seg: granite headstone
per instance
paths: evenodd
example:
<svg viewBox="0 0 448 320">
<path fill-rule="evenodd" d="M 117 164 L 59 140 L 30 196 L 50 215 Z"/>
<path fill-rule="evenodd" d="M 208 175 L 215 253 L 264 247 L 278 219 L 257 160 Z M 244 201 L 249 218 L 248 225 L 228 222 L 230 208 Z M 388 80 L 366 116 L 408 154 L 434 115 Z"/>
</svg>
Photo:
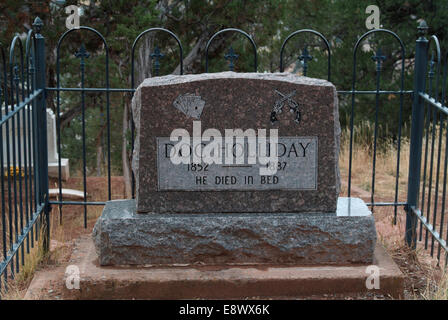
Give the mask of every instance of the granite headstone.
<svg viewBox="0 0 448 320">
<path fill-rule="evenodd" d="M 340 185 L 338 161 L 340 130 L 336 89 L 330 82 L 282 73 L 267 74 L 222 72 L 224 73 L 177 76 L 172 75 L 147 79 L 136 89 L 132 103 L 136 134 L 133 156 L 133 168 L 136 180 L 136 200 L 108 201 L 94 228 L 93 234 L 100 265 L 159 265 L 163 266 L 200 264 L 213 265 L 262 264 L 308 265 L 372 263 L 376 239 L 375 221 L 372 214 L 361 199 L 339 197 Z M 213 129 L 225 135 L 226 130 L 241 129 L 242 132 L 278 129 L 275 165 L 277 170 L 273 175 L 260 174 L 263 163 L 238 162 L 234 163 L 199 163 L 188 161 L 178 164 L 172 158 L 179 153 L 171 136 L 176 128 L 188 133 L 187 145 L 195 151 L 194 139 Z M 231 159 L 237 152 L 238 146 L 244 151 L 250 149 L 243 140 L 239 145 L 233 139 L 230 143 Z M 200 141 L 201 148 L 209 145 Z"/>
<path fill-rule="evenodd" d="M 142 213 L 234 213 L 249 212 L 253 213 L 298 212 L 335 212 L 340 183 L 339 178 L 338 156 L 340 131 L 336 90 L 330 82 L 282 73 L 267 74 L 222 72 L 224 73 L 177 76 L 173 75 L 145 80 L 136 90 L 132 104 L 136 133 L 133 161 L 133 169 L 136 181 L 137 212 Z M 224 135 L 226 129 L 259 130 L 278 129 L 278 171 L 273 177 L 258 175 L 259 166 L 214 164 L 196 168 L 188 164 L 174 165 L 170 159 L 170 150 L 174 144 L 170 139 L 173 129 L 183 128 L 193 137 L 194 124 L 200 121 L 201 133 L 211 128 L 216 129 Z M 233 144 L 235 154 L 239 152 L 237 147 Z"/>
</svg>

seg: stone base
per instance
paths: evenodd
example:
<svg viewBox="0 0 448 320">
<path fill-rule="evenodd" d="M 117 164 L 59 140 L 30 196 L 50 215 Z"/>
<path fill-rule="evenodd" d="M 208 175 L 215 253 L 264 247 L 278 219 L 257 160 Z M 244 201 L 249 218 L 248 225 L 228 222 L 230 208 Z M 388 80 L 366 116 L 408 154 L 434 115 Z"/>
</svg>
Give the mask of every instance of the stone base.
<svg viewBox="0 0 448 320">
<path fill-rule="evenodd" d="M 69 159 L 65 158 L 61 158 L 61 179 L 64 181 L 68 180 L 70 176 L 69 165 Z M 58 161 L 54 162 L 49 162 L 48 165 L 48 173 L 50 177 L 57 178 L 59 174 L 58 167 Z"/>
<path fill-rule="evenodd" d="M 94 228 L 93 235 L 100 265 L 141 265 L 164 266 L 189 265 L 247 265 L 272 264 L 285 266 L 290 265 L 329 265 L 370 264 L 373 260 L 376 237 L 374 217 L 362 200 L 355 198 L 339 198 L 337 212 L 333 214 L 280 213 L 264 214 L 247 213 L 237 214 L 137 214 L 134 200 L 108 201 Z"/>
<path fill-rule="evenodd" d="M 67 289 L 65 284 L 74 282 L 69 279 L 57 280 L 64 284 L 62 295 L 63 299 L 248 299 L 293 299 L 309 297 L 314 298 L 324 295 L 335 295 L 340 298 L 351 294 L 366 294 L 366 297 L 377 294 L 399 298 L 403 296 L 404 277 L 397 266 L 380 245 L 376 246 L 373 262 L 379 269 L 379 289 L 366 289 L 366 280 L 371 273 L 366 270 L 367 265 L 296 267 L 298 266 L 265 266 L 261 267 L 249 266 L 230 267 L 226 266 L 171 267 L 155 268 L 129 267 L 99 267 L 92 239 L 83 238 L 77 245 L 69 263 L 78 266 L 80 271 L 80 283 L 79 289 Z"/>
</svg>

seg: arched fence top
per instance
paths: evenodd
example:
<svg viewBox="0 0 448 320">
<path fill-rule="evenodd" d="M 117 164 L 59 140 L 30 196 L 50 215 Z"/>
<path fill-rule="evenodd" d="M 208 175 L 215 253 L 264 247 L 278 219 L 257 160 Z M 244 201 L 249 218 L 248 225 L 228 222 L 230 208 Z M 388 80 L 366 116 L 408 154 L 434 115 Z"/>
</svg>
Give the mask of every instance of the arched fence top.
<svg viewBox="0 0 448 320">
<path fill-rule="evenodd" d="M 60 47 L 63 41 L 70 33 L 75 32 L 79 32 L 83 30 L 86 30 L 91 32 L 97 35 L 102 41 L 105 47 L 106 55 L 107 59 L 108 57 L 108 47 L 107 42 L 103 35 L 100 32 L 93 28 L 84 26 L 80 26 L 79 28 L 74 28 L 66 31 L 59 39 L 57 45 L 57 57 L 59 57 L 59 55 Z"/>
<path fill-rule="evenodd" d="M 390 30 L 386 29 L 373 29 L 363 34 L 357 41 L 354 47 L 354 55 L 355 57 L 358 48 L 361 43 L 365 38 L 374 33 L 385 33 L 393 36 L 399 43 L 403 54 L 405 53 L 405 48 L 404 44 L 401 39 L 397 34 Z"/>
<path fill-rule="evenodd" d="M 134 55 L 136 46 L 138 42 L 145 34 L 153 32 L 163 32 L 168 33 L 171 37 L 175 39 L 178 45 L 179 49 L 180 76 L 181 75 L 183 75 L 183 48 L 180 40 L 176 34 L 171 31 L 167 29 L 158 27 L 153 27 L 155 28 L 150 28 L 140 33 L 136 38 L 133 43 L 131 51 L 131 87 L 134 88 L 135 86 L 134 64 L 135 62 Z"/>
<path fill-rule="evenodd" d="M 28 31 L 26 40 L 25 45 L 25 55 L 27 59 L 27 62 L 31 54 L 31 49 L 34 45 L 34 40 L 35 36 L 34 29 L 33 31 L 32 29 Z"/>
<path fill-rule="evenodd" d="M 25 94 L 24 87 L 25 82 L 24 75 L 24 54 L 23 45 L 20 36 L 16 35 L 11 42 L 9 59 L 10 77 L 11 94 L 10 97 L 11 110 L 14 110 L 14 103 L 18 105 L 20 101 L 19 95 L 19 91 L 21 91 L 21 95 L 22 102 L 25 98 Z M 18 45 L 19 50 L 20 66 L 20 70 L 17 66 L 15 56 L 15 52 Z M 22 85 L 22 90 L 19 90 L 19 81 Z M 14 90 L 16 91 L 14 96 Z"/>
<path fill-rule="evenodd" d="M 19 35 L 16 35 L 13 39 L 11 43 L 9 59 L 10 66 L 11 64 L 12 66 L 15 62 L 15 51 L 17 44 L 19 48 L 20 57 L 23 58 L 23 45 Z"/>
<path fill-rule="evenodd" d="M 326 47 L 326 49 L 328 53 L 328 59 L 327 66 L 328 64 L 327 77 L 328 81 L 332 80 L 331 79 L 331 51 L 329 42 L 324 35 L 317 31 L 310 29 L 301 29 L 293 32 L 287 36 L 283 43 L 281 47 L 280 54 L 280 72 L 284 72 L 283 60 L 284 50 L 287 43 L 290 39 L 302 33 L 310 33 L 319 37 L 324 43 Z"/>
<path fill-rule="evenodd" d="M 353 63 L 352 86 L 353 93 L 355 89 L 356 77 L 356 62 L 357 52 L 359 47 L 363 40 L 372 34 L 377 33 L 385 33 L 392 36 L 394 38 L 399 42 L 400 46 L 402 59 L 401 60 L 401 71 L 400 76 L 401 80 L 400 87 L 402 92 L 404 88 L 404 75 L 405 53 L 405 47 L 403 42 L 399 36 L 394 32 L 387 29 L 373 29 L 363 34 L 357 41 L 354 47 L 353 52 Z"/>
<path fill-rule="evenodd" d="M 255 43 L 253 39 L 249 34 L 244 31 L 240 29 L 234 28 L 226 28 L 215 33 L 208 41 L 206 45 L 205 53 L 206 65 L 206 73 L 208 73 L 208 54 L 209 48 L 213 40 L 219 35 L 228 32 L 236 32 L 242 34 L 249 40 L 251 44 L 253 49 L 254 59 L 254 72 L 257 72 L 257 68 L 258 64 L 257 59 L 257 48 Z"/>
<path fill-rule="evenodd" d="M 34 90 L 33 86 L 34 78 L 35 67 L 34 66 L 34 55 L 33 51 L 35 47 L 34 43 L 35 39 L 35 33 L 32 29 L 28 32 L 25 44 L 25 60 L 26 74 L 28 94 L 33 90 Z"/>
<path fill-rule="evenodd" d="M 80 32 L 84 30 L 91 32 L 98 36 L 104 44 L 105 52 L 106 84 L 106 88 L 109 88 L 109 50 L 106 39 L 104 37 L 100 32 L 93 28 L 84 26 L 80 26 L 79 28 L 74 28 L 66 31 L 59 39 L 57 44 L 56 59 L 56 67 L 57 83 L 57 87 L 60 88 L 60 49 L 61 45 L 64 40 L 70 33 L 75 32 Z M 58 93 L 59 96 L 59 90 Z"/>
<path fill-rule="evenodd" d="M 436 35 L 432 35 L 429 40 L 428 43 L 428 49 L 430 48 L 431 42 L 434 42 L 436 48 L 436 52 L 437 58 L 435 65 L 436 65 L 436 88 L 434 93 L 437 101 L 439 94 L 439 84 L 440 76 L 441 56 L 441 52 L 440 43 L 437 36 Z M 434 59 L 433 52 L 429 61 L 430 65 L 430 70 L 429 68 L 428 76 L 430 80 L 429 86 L 429 94 L 433 93 L 432 92 L 432 80 L 434 76 Z"/>
<path fill-rule="evenodd" d="M 30 29 L 27 35 L 25 46 L 26 67 L 28 73 L 30 72 L 30 68 L 34 68 L 32 60 L 33 58 L 33 51 L 35 47 L 35 34 L 34 30 Z"/>
</svg>

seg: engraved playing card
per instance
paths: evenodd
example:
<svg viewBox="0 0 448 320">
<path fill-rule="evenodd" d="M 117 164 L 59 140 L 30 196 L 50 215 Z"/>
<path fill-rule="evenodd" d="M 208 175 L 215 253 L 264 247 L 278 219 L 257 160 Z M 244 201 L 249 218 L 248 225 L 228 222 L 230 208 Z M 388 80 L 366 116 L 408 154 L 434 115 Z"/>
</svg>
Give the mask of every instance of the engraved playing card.
<svg viewBox="0 0 448 320">
<path fill-rule="evenodd" d="M 174 107 L 188 116 L 197 119 L 199 119 L 203 111 L 205 105 L 205 101 L 200 96 L 193 94 L 188 93 L 179 95 L 174 101 L 173 104 Z"/>
</svg>

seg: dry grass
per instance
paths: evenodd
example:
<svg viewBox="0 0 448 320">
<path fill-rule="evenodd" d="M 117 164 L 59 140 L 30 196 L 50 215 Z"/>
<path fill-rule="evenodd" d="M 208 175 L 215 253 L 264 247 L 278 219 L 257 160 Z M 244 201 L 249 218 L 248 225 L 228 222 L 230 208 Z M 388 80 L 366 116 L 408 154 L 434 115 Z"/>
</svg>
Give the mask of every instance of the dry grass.
<svg viewBox="0 0 448 320">
<path fill-rule="evenodd" d="M 372 190 L 373 146 L 371 142 L 372 138 L 364 137 L 370 134 L 373 129 L 368 123 L 362 123 L 361 125 L 354 128 L 354 140 L 352 156 L 352 186 L 355 186 L 370 194 Z M 395 185 L 397 173 L 397 145 L 391 141 L 379 141 L 376 153 L 375 176 L 375 194 L 381 199 L 386 198 L 390 201 L 394 201 L 394 195 L 391 191 L 395 192 Z M 409 141 L 403 137 L 400 148 L 401 147 L 399 163 L 399 182 L 398 195 L 401 200 L 405 199 L 409 166 Z M 342 179 L 348 177 L 349 168 L 350 142 L 350 131 L 347 129 L 342 131 L 340 155 L 340 166 Z M 343 194 L 347 194 L 347 180 L 343 181 L 345 189 L 342 190 Z"/>
<path fill-rule="evenodd" d="M 63 220 L 61 225 L 59 207 L 55 205 L 50 215 L 51 235 L 50 252 L 46 255 L 43 254 L 42 240 L 42 235 L 39 236 L 39 241 L 35 243 L 34 248 L 30 248 L 30 253 L 25 255 L 25 264 L 20 266 L 20 271 L 15 275 L 14 279 L 8 278 L 8 291 L 2 286 L 0 294 L 2 299 L 9 300 L 22 299 L 36 271 L 40 269 L 62 265 L 68 261 L 72 248 L 72 241 L 82 234 L 89 233 L 102 211 L 102 206 L 87 206 L 87 228 L 84 228 L 84 206 L 64 206 L 62 212 Z M 107 199 L 107 188 L 104 188 L 105 182 L 104 178 L 89 177 L 88 186 L 89 201 L 99 201 Z M 121 178 L 113 177 L 112 181 L 113 189 L 113 199 L 123 198 L 121 183 Z M 82 190 L 83 183 L 81 178 L 74 178 L 65 184 L 74 189 Z M 50 185 L 53 189 L 58 187 L 55 181 L 51 181 Z"/>
<path fill-rule="evenodd" d="M 438 270 L 433 270 L 433 274 L 428 278 L 425 291 L 421 294 L 421 298 L 427 300 L 448 300 L 448 271 L 445 269 L 442 273 Z"/>
<path fill-rule="evenodd" d="M 373 210 L 376 220 L 378 239 L 392 256 L 406 276 L 407 299 L 448 299 L 448 276 L 444 264 L 443 248 L 439 266 L 436 259 L 438 246 L 436 241 L 434 245 L 434 256 L 430 256 L 431 240 L 430 233 L 426 250 L 424 243 L 426 232 L 423 228 L 422 242 L 417 243 L 417 250 L 411 250 L 404 244 L 405 218 L 403 207 L 397 207 L 397 214 L 396 225 L 394 225 L 394 207 L 374 207 Z M 425 186 L 425 206 L 431 205 L 430 220 L 446 237 L 447 231 L 447 217 L 442 226 L 441 221 L 443 178 L 443 161 L 446 150 L 446 140 L 439 141 L 439 128 L 430 126 L 428 138 L 424 137 L 423 146 L 423 152 L 428 144 L 427 164 Z M 352 180 L 351 195 L 360 198 L 370 203 L 372 199 L 372 180 L 373 146 L 372 142 L 373 130 L 372 126 L 367 123 L 363 123 L 354 128 L 354 140 L 352 158 Z M 375 202 L 394 202 L 397 171 L 397 145 L 392 141 L 378 141 L 375 174 Z M 404 139 L 401 144 L 400 165 L 398 172 L 398 187 L 397 202 L 406 202 L 410 144 L 408 139 Z M 350 131 L 344 130 L 341 139 L 340 166 L 342 182 L 342 190 L 341 195 L 347 195 L 348 190 L 349 154 Z M 436 199 L 436 187 L 435 183 L 439 142 L 441 147 L 441 160 L 437 198 L 438 207 L 435 221 L 433 210 Z M 432 178 L 430 172 L 431 151 L 434 145 L 434 163 Z M 421 175 L 423 180 L 425 152 L 423 153 Z M 434 137 L 434 143 L 432 137 L 432 128 L 437 133 Z M 419 189 L 423 191 L 423 182 Z M 427 198 L 431 190 L 431 198 Z M 448 214 L 448 207 L 444 210 Z M 441 136 L 446 136 L 444 131 Z"/>
<path fill-rule="evenodd" d="M 8 283 L 7 288 L 3 285 L 0 294 L 2 299 L 9 300 L 14 300 L 22 298 L 26 289 L 31 281 L 33 277 L 35 272 L 40 265 L 46 265 L 49 256 L 44 254 L 43 245 L 42 239 L 44 239 L 40 233 L 38 241 L 34 243 L 34 247 L 32 249 L 30 246 L 30 253 L 25 255 L 25 264 L 20 266 L 20 271 L 15 275 L 13 279 L 8 279 Z M 8 274 L 10 275 L 10 271 Z"/>
</svg>

